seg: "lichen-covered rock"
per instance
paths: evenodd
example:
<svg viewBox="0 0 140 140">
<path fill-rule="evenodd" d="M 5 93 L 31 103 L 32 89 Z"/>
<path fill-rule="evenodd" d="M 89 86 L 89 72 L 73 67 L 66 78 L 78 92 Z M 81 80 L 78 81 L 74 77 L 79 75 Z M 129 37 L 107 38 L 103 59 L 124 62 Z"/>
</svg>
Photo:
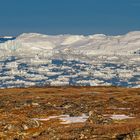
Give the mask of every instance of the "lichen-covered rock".
<svg viewBox="0 0 140 140">
<path fill-rule="evenodd" d="M 104 115 L 97 113 L 99 112 L 94 111 L 90 111 L 89 113 L 89 117 L 87 121 L 94 124 L 108 124 L 112 123 L 113 120 L 111 118 L 103 116 Z"/>
</svg>

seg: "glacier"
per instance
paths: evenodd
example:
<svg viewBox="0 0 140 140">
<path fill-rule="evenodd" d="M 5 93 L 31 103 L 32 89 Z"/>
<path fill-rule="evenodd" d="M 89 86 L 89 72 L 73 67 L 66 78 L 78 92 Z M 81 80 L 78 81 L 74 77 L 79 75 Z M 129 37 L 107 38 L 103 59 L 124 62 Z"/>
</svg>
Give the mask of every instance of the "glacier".
<svg viewBox="0 0 140 140">
<path fill-rule="evenodd" d="M 134 31 L 128 33 L 124 35 L 112 36 L 108 36 L 103 34 L 87 35 L 89 36 L 79 35 L 47 35 L 36 33 L 24 33 L 16 37 L 0 37 L 0 88 L 20 87 L 37 86 L 44 86 L 49 85 L 53 86 L 74 85 L 86 85 L 93 86 L 112 85 L 117 86 L 136 87 L 140 87 L 140 31 Z"/>
</svg>

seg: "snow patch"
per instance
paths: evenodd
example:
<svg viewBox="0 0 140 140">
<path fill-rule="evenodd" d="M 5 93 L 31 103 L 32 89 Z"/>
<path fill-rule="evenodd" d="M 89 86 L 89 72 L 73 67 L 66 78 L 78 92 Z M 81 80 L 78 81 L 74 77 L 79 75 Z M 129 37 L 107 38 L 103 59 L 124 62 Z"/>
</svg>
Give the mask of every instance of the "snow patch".
<svg viewBox="0 0 140 140">
<path fill-rule="evenodd" d="M 68 115 L 64 115 L 54 116 L 50 116 L 47 118 L 33 118 L 33 120 L 42 121 L 48 121 L 52 119 L 58 119 L 63 122 L 60 123 L 62 124 L 66 124 L 77 123 L 81 123 L 85 122 L 88 118 L 89 117 L 84 114 L 81 115 L 83 116 L 76 116 L 72 117 Z"/>
<path fill-rule="evenodd" d="M 120 115 L 111 115 L 111 117 L 110 118 L 114 120 L 118 120 L 131 119 L 135 117 L 132 117 L 126 115 L 122 114 Z"/>
</svg>

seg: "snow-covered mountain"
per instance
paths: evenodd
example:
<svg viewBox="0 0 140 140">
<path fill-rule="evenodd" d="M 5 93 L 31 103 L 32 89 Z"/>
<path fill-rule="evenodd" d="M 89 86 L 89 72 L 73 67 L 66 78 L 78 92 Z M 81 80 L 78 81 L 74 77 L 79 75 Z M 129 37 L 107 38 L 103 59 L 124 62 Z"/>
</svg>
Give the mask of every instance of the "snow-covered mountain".
<svg viewBox="0 0 140 140">
<path fill-rule="evenodd" d="M 106 85 L 110 84 L 122 86 L 139 86 L 140 84 L 140 31 L 135 31 L 124 35 L 114 36 L 107 36 L 103 34 L 98 34 L 86 36 L 80 35 L 57 35 L 53 36 L 40 34 L 36 33 L 26 33 L 22 34 L 17 37 L 0 37 L 0 83 L 1 87 L 12 87 L 17 86 L 38 85 L 46 84 L 57 85 L 65 84 L 86 85 Z"/>
</svg>

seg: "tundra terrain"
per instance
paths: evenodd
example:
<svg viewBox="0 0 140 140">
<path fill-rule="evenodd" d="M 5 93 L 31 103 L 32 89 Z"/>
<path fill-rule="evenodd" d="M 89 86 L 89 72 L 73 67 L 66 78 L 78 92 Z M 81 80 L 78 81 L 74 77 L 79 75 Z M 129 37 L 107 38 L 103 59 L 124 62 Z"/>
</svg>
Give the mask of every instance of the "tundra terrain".
<svg viewBox="0 0 140 140">
<path fill-rule="evenodd" d="M 0 139 L 5 140 L 81 140 L 140 140 L 140 89 L 127 88 L 115 87 L 46 87 L 42 88 L 30 88 L 0 89 Z"/>
</svg>

